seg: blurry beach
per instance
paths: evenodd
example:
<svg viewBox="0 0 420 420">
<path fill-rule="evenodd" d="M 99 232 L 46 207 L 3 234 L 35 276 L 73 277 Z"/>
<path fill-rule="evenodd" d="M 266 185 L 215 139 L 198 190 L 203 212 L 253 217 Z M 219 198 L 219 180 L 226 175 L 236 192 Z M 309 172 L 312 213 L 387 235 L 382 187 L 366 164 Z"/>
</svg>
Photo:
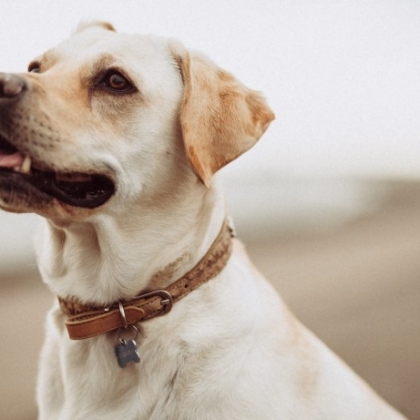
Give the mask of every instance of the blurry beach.
<svg viewBox="0 0 420 420">
<path fill-rule="evenodd" d="M 420 345 L 420 182 L 377 179 L 333 178 L 267 178 L 265 182 L 246 181 L 246 176 L 240 185 L 233 179 L 226 179 L 226 191 L 239 236 L 245 243 L 254 263 L 270 280 L 297 316 L 336 352 L 380 394 L 412 420 L 420 418 L 420 364 L 418 352 Z M 0 420 L 30 420 L 36 418 L 36 407 L 34 402 L 35 382 L 39 353 L 43 337 L 44 316 L 54 298 L 42 283 L 35 267 L 31 243 L 36 217 L 0 213 L 0 276 L 1 286 L 0 307 L 2 343 L 0 353 Z"/>
</svg>

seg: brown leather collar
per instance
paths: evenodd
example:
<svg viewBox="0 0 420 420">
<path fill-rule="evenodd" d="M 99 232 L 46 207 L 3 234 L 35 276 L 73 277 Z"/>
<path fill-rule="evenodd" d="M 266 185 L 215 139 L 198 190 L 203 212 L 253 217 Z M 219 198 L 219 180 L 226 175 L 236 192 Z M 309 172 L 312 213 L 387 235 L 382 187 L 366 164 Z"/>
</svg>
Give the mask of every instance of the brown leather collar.
<svg viewBox="0 0 420 420">
<path fill-rule="evenodd" d="M 170 311 L 174 302 L 178 301 L 189 293 L 221 272 L 227 263 L 232 251 L 232 238 L 234 234 L 226 220 L 219 234 L 207 253 L 195 267 L 182 277 L 163 289 L 141 294 L 130 300 L 116 302 L 106 308 L 88 304 L 83 304 L 76 300 L 58 297 L 61 309 L 67 316 L 66 325 L 70 339 L 77 340 L 94 337 L 124 327 L 162 315 Z"/>
</svg>

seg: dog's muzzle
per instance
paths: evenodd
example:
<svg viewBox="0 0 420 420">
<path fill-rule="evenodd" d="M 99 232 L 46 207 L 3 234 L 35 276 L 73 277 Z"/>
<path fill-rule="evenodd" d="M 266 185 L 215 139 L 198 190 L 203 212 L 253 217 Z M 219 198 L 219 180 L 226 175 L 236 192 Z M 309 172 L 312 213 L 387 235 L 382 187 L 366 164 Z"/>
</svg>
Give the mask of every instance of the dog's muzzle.
<svg viewBox="0 0 420 420">
<path fill-rule="evenodd" d="M 20 202 L 25 202 L 28 210 L 41 203 L 47 203 L 54 199 L 71 206 L 92 209 L 102 205 L 115 193 L 115 183 L 109 178 L 108 174 L 96 173 L 97 167 L 86 173 L 74 170 L 57 171 L 47 164 L 46 158 L 50 149 L 59 146 L 60 131 L 53 129 L 54 124 L 45 113 L 36 114 L 39 107 L 30 82 L 18 74 L 0 73 L 0 193 L 3 203 L 13 203 L 18 196 Z"/>
</svg>

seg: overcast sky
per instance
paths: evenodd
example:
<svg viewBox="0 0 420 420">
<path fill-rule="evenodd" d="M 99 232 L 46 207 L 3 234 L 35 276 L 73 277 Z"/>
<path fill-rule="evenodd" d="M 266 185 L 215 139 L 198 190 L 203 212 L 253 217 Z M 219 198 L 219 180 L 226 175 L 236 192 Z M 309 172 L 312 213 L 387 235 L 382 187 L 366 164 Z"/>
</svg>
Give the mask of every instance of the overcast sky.
<svg viewBox="0 0 420 420">
<path fill-rule="evenodd" d="M 152 33 L 177 38 L 188 47 L 204 51 L 221 66 L 232 72 L 247 85 L 264 93 L 278 117 L 258 146 L 233 168 L 233 173 L 277 170 L 287 174 L 322 174 L 337 173 L 420 176 L 420 1 L 416 0 L 192 0 L 117 0 L 2 0 L 0 16 L 0 71 L 23 71 L 32 58 L 67 37 L 81 19 L 110 20 L 120 32 Z"/>
</svg>

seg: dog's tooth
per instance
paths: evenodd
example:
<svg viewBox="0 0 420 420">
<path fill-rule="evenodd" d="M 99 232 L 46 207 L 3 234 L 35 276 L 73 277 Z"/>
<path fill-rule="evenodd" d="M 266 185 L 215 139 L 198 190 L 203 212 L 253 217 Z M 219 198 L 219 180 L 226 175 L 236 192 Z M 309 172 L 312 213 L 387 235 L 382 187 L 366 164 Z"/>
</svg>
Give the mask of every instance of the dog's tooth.
<svg viewBox="0 0 420 420">
<path fill-rule="evenodd" d="M 30 172 L 31 166 L 31 158 L 27 155 L 26 155 L 20 169 L 21 172 L 27 174 Z"/>
</svg>

